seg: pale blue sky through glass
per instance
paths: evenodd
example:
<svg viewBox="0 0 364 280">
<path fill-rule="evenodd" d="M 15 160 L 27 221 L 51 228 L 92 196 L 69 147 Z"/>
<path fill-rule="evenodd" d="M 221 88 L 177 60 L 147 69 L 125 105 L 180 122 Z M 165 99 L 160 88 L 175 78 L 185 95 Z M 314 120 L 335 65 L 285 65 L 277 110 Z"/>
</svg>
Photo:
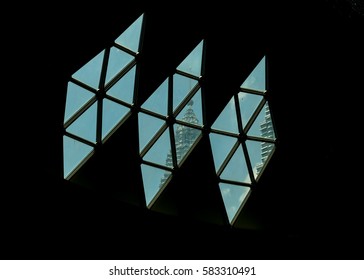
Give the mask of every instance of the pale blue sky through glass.
<svg viewBox="0 0 364 280">
<path fill-rule="evenodd" d="M 191 52 L 179 65 L 177 69 L 181 71 L 186 72 L 195 76 L 198 77 L 201 75 L 202 56 L 203 46 L 203 41 L 201 41 Z"/>
<path fill-rule="evenodd" d="M 87 90 L 71 82 L 69 82 L 67 86 L 67 91 L 66 102 L 65 113 L 64 122 L 65 122 L 84 105 L 93 97 L 95 96 L 94 94 Z"/>
<path fill-rule="evenodd" d="M 239 92 L 238 97 L 240 108 L 241 116 L 243 127 L 245 126 L 250 119 L 252 115 L 257 108 L 263 97 L 259 95 L 251 94 L 243 92 Z"/>
<path fill-rule="evenodd" d="M 106 75 L 106 83 L 107 83 L 128 64 L 132 61 L 134 60 L 134 56 L 131 55 L 113 46 L 110 50 L 109 60 L 108 63 Z"/>
<path fill-rule="evenodd" d="M 123 119 L 130 110 L 129 108 L 114 102 L 104 97 L 103 102 L 103 107 L 102 128 L 102 139 L 104 139 L 113 128 Z"/>
<path fill-rule="evenodd" d="M 92 142 L 96 142 L 96 130 L 97 108 L 97 102 L 96 102 L 89 108 L 77 119 L 66 129 L 67 131 L 68 132 L 78 136 L 84 139 Z"/>
<path fill-rule="evenodd" d="M 195 80 L 184 76 L 183 75 L 175 74 L 173 77 L 173 110 L 175 110 L 178 106 L 184 99 L 192 89 L 192 88 L 199 82 Z"/>
<path fill-rule="evenodd" d="M 137 52 L 139 48 L 140 37 L 141 33 L 141 29 L 144 15 L 143 14 L 131 24 L 114 42 L 129 49 L 135 52 Z"/>
<path fill-rule="evenodd" d="M 171 147 L 169 129 L 166 129 L 164 132 L 154 144 L 146 154 L 143 159 L 151 162 L 166 166 L 166 161 L 168 153 L 170 153 L 171 149 Z"/>
<path fill-rule="evenodd" d="M 248 171 L 246 162 L 244 154 L 241 146 L 239 146 L 223 171 L 220 177 L 223 179 L 239 182 L 247 183 L 251 183 L 250 177 Z"/>
<path fill-rule="evenodd" d="M 166 174 L 171 174 L 171 172 L 166 171 L 162 169 L 156 168 L 142 163 L 141 167 L 144 186 L 144 191 L 146 200 L 146 204 L 149 205 L 152 200 L 158 192 L 160 190 L 161 184 L 161 180 L 164 176 Z"/>
<path fill-rule="evenodd" d="M 244 201 L 247 195 L 249 194 L 250 188 L 248 187 L 236 185 L 223 183 L 219 184 L 222 196 L 225 206 L 228 217 L 230 222 L 231 222 L 237 213 L 238 210 L 241 205 Z"/>
<path fill-rule="evenodd" d="M 219 130 L 223 131 L 226 131 L 238 134 L 239 132 L 238 127 L 236 110 L 235 105 L 234 98 L 231 98 L 231 99 L 220 114 L 213 124 L 211 128 Z"/>
<path fill-rule="evenodd" d="M 237 141 L 237 138 L 232 137 L 219 134 L 215 133 L 210 133 L 210 141 L 213 154 L 213 157 L 216 171 L 219 171 L 218 170 L 223 162 L 226 158 L 229 153 L 232 149 L 234 145 Z"/>
<path fill-rule="evenodd" d="M 136 70 L 135 66 L 131 69 L 119 80 L 105 93 L 108 95 L 114 97 L 120 100 L 130 104 L 133 102 L 134 86 Z"/>
<path fill-rule="evenodd" d="M 242 84 L 241 87 L 258 90 L 260 91 L 264 91 L 266 90 L 266 86 L 265 67 L 265 55 L 258 64 L 247 78 Z"/>
<path fill-rule="evenodd" d="M 104 50 L 103 50 L 81 68 L 72 75 L 72 77 L 94 88 L 94 89 L 98 89 L 99 87 L 100 77 L 103 60 L 104 54 Z"/>
<path fill-rule="evenodd" d="M 168 79 L 166 79 L 154 92 L 143 104 L 142 107 L 143 108 L 148 110 L 159 114 L 163 116 L 167 116 L 167 112 L 168 92 Z"/>
<path fill-rule="evenodd" d="M 166 122 L 160 119 L 141 112 L 138 115 L 138 125 L 139 137 L 139 141 L 140 153 L 144 148 L 163 125 Z"/>
</svg>

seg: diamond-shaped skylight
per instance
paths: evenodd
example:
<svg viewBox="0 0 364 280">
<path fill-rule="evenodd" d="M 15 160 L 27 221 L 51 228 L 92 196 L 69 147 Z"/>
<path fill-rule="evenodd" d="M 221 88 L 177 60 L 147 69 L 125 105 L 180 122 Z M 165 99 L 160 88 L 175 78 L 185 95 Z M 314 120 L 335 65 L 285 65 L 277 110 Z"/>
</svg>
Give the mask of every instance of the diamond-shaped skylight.
<svg viewBox="0 0 364 280">
<path fill-rule="evenodd" d="M 211 128 L 210 139 L 214 160 L 216 172 L 219 179 L 221 192 L 228 217 L 230 222 L 233 223 L 235 218 L 242 208 L 245 201 L 253 186 L 258 179 L 260 173 L 274 150 L 275 140 L 275 135 L 268 102 L 266 99 L 266 84 L 265 57 L 263 57 L 256 67 L 242 84 L 239 92 L 235 94 L 215 121 Z"/>
<path fill-rule="evenodd" d="M 202 133 L 203 116 L 202 109 L 201 93 L 199 81 L 201 74 L 201 69 L 203 45 L 202 40 L 180 64 L 176 69 L 176 73 L 166 79 L 148 99 L 142 104 L 138 119 L 139 123 L 139 143 L 142 160 L 142 171 L 145 196 L 147 205 L 150 206 L 155 198 L 162 190 L 175 167 L 180 165 Z M 151 176 L 151 169 L 158 173 L 161 180 L 148 181 Z M 154 167 L 146 167 L 149 165 Z"/>
<path fill-rule="evenodd" d="M 136 71 L 135 70 L 136 58 L 140 41 L 143 16 L 142 14 L 138 19 L 127 28 L 115 41 L 113 46 L 104 50 L 99 53 L 71 76 L 67 89 L 64 123 L 65 134 L 63 142 L 64 150 L 64 178 L 71 176 L 74 171 L 85 161 L 87 157 L 94 149 L 96 143 L 100 143 L 105 140 L 115 127 L 127 117 L 133 101 Z"/>
</svg>

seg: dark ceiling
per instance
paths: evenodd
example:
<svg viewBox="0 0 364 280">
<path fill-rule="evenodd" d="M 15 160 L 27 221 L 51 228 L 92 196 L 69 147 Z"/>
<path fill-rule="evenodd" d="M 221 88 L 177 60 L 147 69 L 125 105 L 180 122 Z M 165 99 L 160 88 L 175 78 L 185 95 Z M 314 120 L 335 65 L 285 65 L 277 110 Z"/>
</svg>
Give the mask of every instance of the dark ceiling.
<svg viewBox="0 0 364 280">
<path fill-rule="evenodd" d="M 107 1 L 84 7 L 74 7 L 73 3 L 60 2 L 48 7 L 22 7 L 28 14 L 19 18 L 5 44 L 11 51 L 4 53 L 9 77 L 5 81 L 3 153 L 2 214 L 2 230 L 4 246 L 1 250 L 1 259 L 145 259 L 149 258 L 282 259 L 350 259 L 363 257 L 363 193 L 361 180 L 362 140 L 361 134 L 364 49 L 363 34 L 363 15 L 352 9 L 350 1 L 301 1 L 293 3 L 262 1 L 240 1 L 197 5 L 196 1 L 153 3 L 138 1 L 114 4 Z M 91 177 L 100 187 L 95 191 L 62 179 L 62 129 L 67 79 L 73 72 L 106 47 L 144 11 L 147 20 L 143 50 L 140 94 L 146 98 L 203 37 L 207 42 L 206 79 L 211 80 L 208 119 L 211 123 L 227 101 L 265 53 L 269 61 L 270 102 L 278 137 L 277 150 L 238 222 L 239 229 L 194 219 L 201 211 L 196 204 L 182 206 L 185 214 L 169 216 L 126 203 L 100 190 L 114 187 L 120 177 L 106 173 L 92 173 Z M 189 161 L 188 167 L 182 170 L 176 185 L 200 189 L 197 196 L 202 198 L 209 180 L 196 171 L 209 157 L 208 143 L 203 142 Z M 116 153 L 107 155 L 102 162 L 116 172 L 118 167 L 133 168 L 133 162 L 114 164 L 115 154 L 125 158 L 124 150 L 117 149 L 116 142 L 128 143 L 119 132 L 106 148 Z M 215 214 L 206 201 L 207 217 Z M 125 185 L 133 185 L 132 178 L 125 176 Z"/>
</svg>

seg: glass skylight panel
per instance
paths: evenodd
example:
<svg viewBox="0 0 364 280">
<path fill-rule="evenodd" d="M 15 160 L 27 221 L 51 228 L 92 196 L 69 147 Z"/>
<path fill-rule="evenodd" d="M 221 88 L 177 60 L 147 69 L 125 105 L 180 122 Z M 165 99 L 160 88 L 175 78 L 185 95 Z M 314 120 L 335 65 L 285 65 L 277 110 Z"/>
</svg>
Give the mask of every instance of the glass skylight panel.
<svg viewBox="0 0 364 280">
<path fill-rule="evenodd" d="M 180 164 L 180 163 L 184 158 L 186 154 L 190 151 L 193 145 L 196 141 L 202 132 L 198 129 L 193 128 L 179 124 L 175 125 L 175 143 L 177 159 L 177 163 Z"/>
<path fill-rule="evenodd" d="M 154 92 L 143 104 L 142 107 L 143 108 L 148 110 L 159 114 L 163 116 L 167 116 L 168 108 L 168 79 L 166 79 Z"/>
<path fill-rule="evenodd" d="M 264 92 L 266 89 L 266 74 L 265 67 L 266 69 L 265 59 L 265 55 L 258 64 L 247 78 L 240 87 L 261 91 Z"/>
<path fill-rule="evenodd" d="M 252 167 L 255 178 L 257 178 L 257 177 L 260 172 L 260 171 L 266 162 L 267 159 L 273 151 L 274 145 L 273 143 L 257 141 L 249 140 L 246 141 L 247 148 L 251 162 Z"/>
<path fill-rule="evenodd" d="M 179 66 L 178 70 L 186 73 L 186 76 L 178 73 L 168 77 L 142 105 L 138 116 L 140 153 L 144 162 L 142 163 L 143 181 L 147 205 L 148 206 L 172 175 L 171 170 L 176 167 L 175 164 L 179 165 L 194 146 L 202 133 L 201 128 L 197 129 L 190 126 L 193 125 L 202 126 L 203 119 L 201 90 L 198 89 L 199 83 L 198 79 L 201 74 L 202 52 L 202 41 Z M 157 140 L 153 139 L 161 132 L 161 129 L 165 129 L 161 136 Z M 173 113 L 171 122 L 167 122 L 168 115 Z M 195 79 L 187 76 L 189 75 L 196 75 Z M 155 167 L 160 164 L 161 168 Z M 168 111 L 171 108 L 173 112 Z"/>
<path fill-rule="evenodd" d="M 255 136 L 264 138 L 275 139 L 275 135 L 272 126 L 269 109 L 267 102 L 266 104 L 262 109 L 258 115 L 250 129 L 249 129 L 247 134 L 250 136 Z"/>
<path fill-rule="evenodd" d="M 219 116 L 215 121 L 212 126 L 212 128 L 217 130 L 230 132 L 238 134 L 239 132 L 237 120 L 237 114 L 234 99 L 233 97 L 226 106 Z"/>
<path fill-rule="evenodd" d="M 178 106 L 187 96 L 190 92 L 198 83 L 198 81 L 194 79 L 183 76 L 184 75 L 175 74 L 173 77 L 173 110 L 175 110 Z"/>
<path fill-rule="evenodd" d="M 95 97 L 95 94 L 71 82 L 69 82 L 67 86 L 67 90 L 66 103 L 65 111 L 64 122 L 67 122 L 72 115 L 76 113 L 79 109 L 94 97 Z"/>
<path fill-rule="evenodd" d="M 236 215 L 237 215 L 239 210 L 243 205 L 248 197 L 250 192 L 250 188 L 248 187 L 237 185 L 232 184 L 220 183 L 219 185 L 223 200 L 228 218 L 230 222 L 231 223 Z"/>
<path fill-rule="evenodd" d="M 252 116 L 254 112 L 258 107 L 263 98 L 263 96 L 257 95 L 244 92 L 239 92 L 238 97 L 242 122 L 243 126 L 244 127 L 248 122 Z"/>
<path fill-rule="evenodd" d="M 97 103 L 95 103 L 89 108 L 78 118 L 66 129 L 66 131 L 82 138 L 91 142 L 95 143 L 96 141 L 96 129 L 97 107 Z"/>
<path fill-rule="evenodd" d="M 178 115 L 176 119 L 180 121 L 192 124 L 202 126 L 202 104 L 201 95 L 201 91 L 200 89 L 186 105 Z"/>
<path fill-rule="evenodd" d="M 106 75 L 106 83 L 107 83 L 113 78 L 123 69 L 136 58 L 133 56 L 115 47 L 111 47 L 110 50 L 109 58 Z"/>
<path fill-rule="evenodd" d="M 117 44 L 125 47 L 135 52 L 135 53 L 138 52 L 139 48 L 141 32 L 144 14 L 143 14 L 131 24 L 115 41 Z"/>
<path fill-rule="evenodd" d="M 70 175 L 70 174 L 88 155 L 93 151 L 93 147 L 83 143 L 64 135 L 63 138 L 63 148 L 64 178 L 65 178 Z"/>
<path fill-rule="evenodd" d="M 70 77 L 94 89 L 94 93 L 88 91 L 70 81 L 68 84 L 65 109 L 64 124 L 66 124 L 74 114 L 84 106 L 90 106 L 87 102 L 95 102 L 66 128 L 66 132 L 82 138 L 93 143 L 103 140 L 127 116 L 131 109 L 111 100 L 114 98 L 131 105 L 133 103 L 136 71 L 136 65 L 132 66 L 135 61 L 140 42 L 143 14 L 137 19 L 114 41 L 115 45 L 110 48 L 105 76 L 105 82 L 107 83 L 113 79 L 113 84 L 109 89 L 107 86 L 107 92 L 98 92 L 106 51 L 104 50 L 99 53 Z M 84 157 L 83 153 L 77 153 L 77 149 L 82 150 L 77 146 L 88 147 L 87 145 L 79 143 L 79 145 L 70 145 L 68 138 L 64 137 L 64 177 L 68 176 L 76 166 Z M 101 139 L 96 139 L 96 131 L 101 129 Z M 101 112 L 99 109 L 102 104 L 102 116 L 97 115 Z M 133 54 L 128 53 L 125 48 L 129 49 Z M 98 123 L 98 117 L 102 122 Z M 72 157 L 72 151 L 76 153 Z M 119 74 L 124 76 L 118 78 Z M 132 69 L 126 68 L 128 65 Z"/>
<path fill-rule="evenodd" d="M 162 134 L 148 151 L 143 158 L 144 160 L 158 164 L 164 166 L 170 167 L 172 166 L 168 166 L 167 161 L 168 155 L 171 151 L 171 145 L 169 129 L 166 129 L 163 134 Z"/>
<path fill-rule="evenodd" d="M 227 165 L 224 169 L 220 175 L 221 179 L 225 179 L 230 181 L 234 181 L 244 183 L 251 183 L 251 180 L 248 171 L 247 165 L 243 151 L 241 146 L 239 146 L 232 157 L 227 164 Z"/>
<path fill-rule="evenodd" d="M 98 89 L 99 88 L 100 78 L 104 55 L 104 50 L 97 55 L 72 75 L 72 77 L 94 88 L 94 89 Z"/>
<path fill-rule="evenodd" d="M 220 169 L 221 165 L 227 157 L 234 145 L 237 141 L 237 138 L 219 134 L 215 133 L 210 133 L 210 140 L 214 163 L 216 172 Z"/>
<path fill-rule="evenodd" d="M 162 127 L 164 123 L 166 122 L 158 118 L 154 117 L 153 117 L 147 114 L 140 112 L 138 116 L 139 141 L 140 153 L 150 141 Z"/>
<path fill-rule="evenodd" d="M 130 104 L 134 103 L 133 102 L 134 86 L 135 82 L 136 68 L 135 66 L 132 68 L 113 85 L 106 93 L 108 95 Z"/>
<path fill-rule="evenodd" d="M 205 41 L 201 41 L 195 48 L 180 64 L 176 69 L 193 75 L 197 77 L 201 75 L 202 58 L 203 46 L 203 42 Z"/>
<path fill-rule="evenodd" d="M 152 201 L 156 195 L 160 192 L 163 186 L 165 181 L 171 176 L 171 172 L 166 170 L 153 167 L 149 165 L 143 164 L 142 163 L 141 168 L 144 185 L 144 192 L 147 206 L 149 206 Z"/>
<path fill-rule="evenodd" d="M 104 99 L 103 100 L 103 107 L 102 114 L 103 112 L 102 123 L 102 139 L 104 139 L 109 133 L 126 115 L 130 110 L 130 109 L 124 106 L 114 102 L 106 98 Z"/>
</svg>

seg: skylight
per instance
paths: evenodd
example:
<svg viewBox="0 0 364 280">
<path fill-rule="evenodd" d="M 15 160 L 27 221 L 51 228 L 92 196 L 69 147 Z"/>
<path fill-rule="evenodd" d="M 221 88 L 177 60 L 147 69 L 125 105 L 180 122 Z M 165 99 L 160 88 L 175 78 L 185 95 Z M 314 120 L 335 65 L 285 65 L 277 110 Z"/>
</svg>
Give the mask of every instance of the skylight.
<svg viewBox="0 0 364 280">
<path fill-rule="evenodd" d="M 234 222 L 235 218 L 241 210 L 258 178 L 263 169 L 274 150 L 275 142 L 275 135 L 268 102 L 266 98 L 266 76 L 265 57 L 263 57 L 256 67 L 242 84 L 239 90 L 231 99 L 212 126 L 210 135 L 210 139 L 214 160 L 216 173 L 219 179 L 220 184 L 220 189 L 230 223 Z"/>
<path fill-rule="evenodd" d="M 144 188 L 146 203 L 149 208 L 152 205 L 154 200 L 167 184 L 172 175 L 173 170 L 182 164 L 184 159 L 202 134 L 203 117 L 200 84 L 203 47 L 204 41 L 201 41 L 180 64 L 176 69 L 176 72 L 165 80 L 141 107 L 139 114 L 139 134 L 140 154 L 142 158 L 142 171 Z"/>
<path fill-rule="evenodd" d="M 141 36 L 141 31 L 143 19 L 143 14 L 138 19 L 131 24 L 114 42 L 113 46 L 102 51 L 72 75 L 68 83 L 66 101 L 64 120 L 64 134 L 63 138 L 64 154 L 64 178 L 70 177 L 86 160 L 93 152 L 97 143 L 102 143 L 123 120 L 129 116 L 134 96 L 136 68 L 136 58 L 138 54 Z"/>
</svg>

